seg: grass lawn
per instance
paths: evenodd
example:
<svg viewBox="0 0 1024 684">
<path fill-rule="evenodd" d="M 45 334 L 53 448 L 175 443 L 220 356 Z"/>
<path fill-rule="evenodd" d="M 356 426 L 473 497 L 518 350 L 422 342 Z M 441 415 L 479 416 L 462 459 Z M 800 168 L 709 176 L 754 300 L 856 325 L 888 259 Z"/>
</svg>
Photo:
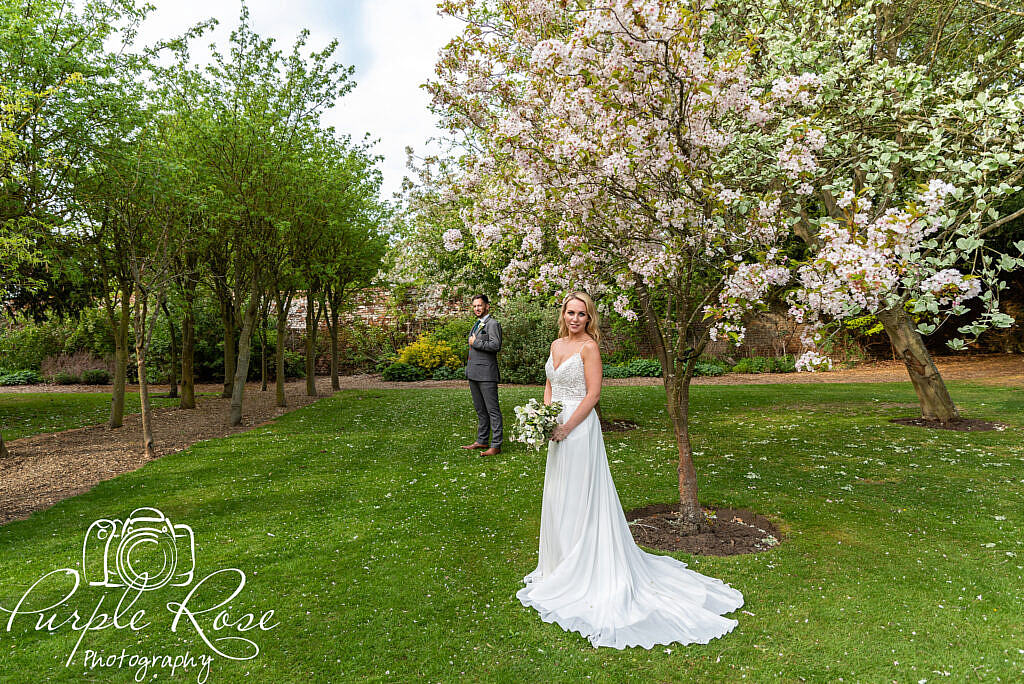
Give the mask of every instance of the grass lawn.
<svg viewBox="0 0 1024 684">
<path fill-rule="evenodd" d="M 1011 389 L 952 383 L 950 388 L 966 415 L 1009 423 L 1005 432 L 960 433 L 891 425 L 886 419 L 915 413 L 910 385 L 695 386 L 693 431 L 704 502 L 767 512 L 781 524 L 786 539 L 770 553 L 724 558 L 679 556 L 697 570 L 726 580 L 746 595 L 737 630 L 707 645 L 619 651 L 593 648 L 583 638 L 542 621 L 513 597 L 522 577 L 535 566 L 544 457 L 513 444 L 498 458 L 485 459 L 456 449 L 473 436 L 474 420 L 469 391 L 428 389 L 345 391 L 250 432 L 204 443 L 153 462 L 28 519 L 0 527 L 0 606 L 10 610 L 35 581 L 58 568 L 80 569 L 85 531 L 96 518 L 123 518 L 136 507 L 154 506 L 195 531 L 196 581 L 222 568 L 243 570 L 247 583 L 229 603 L 195 619 L 214 646 L 238 658 L 252 652 L 248 643 L 217 637 L 243 636 L 258 644 L 261 653 L 251 660 L 214 659 L 208 681 L 309 682 L 344 681 L 770 681 L 1019 681 L 1024 678 L 1024 446 L 1024 396 Z M 138 667 L 85 667 L 85 653 L 200 656 L 211 653 L 195 625 L 184 617 L 172 633 L 169 604 L 183 601 L 189 587 L 166 587 L 143 593 L 120 620 L 144 608 L 145 629 L 106 629 L 85 633 L 70 667 L 64 666 L 80 635 L 70 622 L 51 633 L 36 630 L 36 615 L 19 615 L 8 630 L 7 613 L 0 613 L 0 679 L 7 681 L 133 681 Z M 675 456 L 660 387 L 611 387 L 602 395 L 606 417 L 635 419 L 640 430 L 606 435 L 611 466 L 624 508 L 675 498 Z M 77 609 L 83 625 L 102 599 L 98 613 L 113 613 L 121 591 L 81 585 L 61 606 L 42 612 L 56 626 Z M 187 604 L 195 611 L 225 603 L 239 583 L 237 574 L 220 573 L 197 588 Z M 70 595 L 74 577 L 53 575 L 35 588 L 21 610 L 46 608 Z M 228 610 L 231 624 L 246 614 L 275 610 L 270 631 L 215 629 L 216 610 Z M 539 389 L 503 387 L 501 397 L 506 416 Z M 174 673 L 153 665 L 143 677 L 198 682 L 197 668 Z"/>
<path fill-rule="evenodd" d="M 0 428 L 5 441 L 10 441 L 33 434 L 66 430 L 106 422 L 109 418 L 111 393 L 53 393 L 0 393 Z M 125 414 L 141 412 L 138 392 L 128 392 L 125 401 Z M 150 400 L 152 408 L 178 405 L 179 399 L 159 398 L 151 395 Z"/>
</svg>

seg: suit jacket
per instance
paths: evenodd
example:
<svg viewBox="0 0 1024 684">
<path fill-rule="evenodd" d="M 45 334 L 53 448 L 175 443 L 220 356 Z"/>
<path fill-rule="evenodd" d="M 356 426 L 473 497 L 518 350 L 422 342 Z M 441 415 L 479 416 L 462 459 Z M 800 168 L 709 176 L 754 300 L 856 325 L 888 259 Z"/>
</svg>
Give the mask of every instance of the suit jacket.
<svg viewBox="0 0 1024 684">
<path fill-rule="evenodd" d="M 467 379 L 475 381 L 489 381 L 500 382 L 500 375 L 498 366 L 497 355 L 502 345 L 502 332 L 500 324 L 493 317 L 488 316 L 482 325 L 477 326 L 474 343 L 470 346 L 466 370 Z"/>
</svg>

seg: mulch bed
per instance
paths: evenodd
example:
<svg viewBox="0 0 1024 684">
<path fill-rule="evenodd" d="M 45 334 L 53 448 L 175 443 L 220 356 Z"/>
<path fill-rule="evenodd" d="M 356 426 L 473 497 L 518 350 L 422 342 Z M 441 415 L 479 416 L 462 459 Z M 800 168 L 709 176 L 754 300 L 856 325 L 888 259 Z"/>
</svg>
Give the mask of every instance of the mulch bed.
<svg viewBox="0 0 1024 684">
<path fill-rule="evenodd" d="M 122 428 L 110 429 L 104 424 L 53 433 L 39 434 L 7 442 L 11 457 L 0 460 L 0 524 L 26 518 L 34 512 L 48 508 L 64 499 L 87 491 L 100 482 L 139 468 L 148 462 L 141 449 L 141 414 L 127 414 Z M 247 385 L 243 407 L 243 424 L 231 428 L 226 423 L 230 400 L 216 396 L 197 396 L 197 409 L 189 410 L 168 407 L 153 409 L 152 422 L 157 457 L 180 451 L 200 441 L 243 432 L 317 400 L 305 394 L 306 387 L 303 381 L 287 383 L 285 391 L 288 407 L 276 407 L 274 387 L 263 393 L 255 383 Z M 332 395 L 329 378 L 318 378 L 317 389 L 321 397 Z M 197 392 L 219 391 L 223 385 L 197 386 Z M 137 387 L 131 385 L 128 391 L 137 391 Z"/>
<path fill-rule="evenodd" d="M 684 535 L 672 524 L 678 510 L 678 503 L 649 505 L 626 513 L 634 539 L 640 545 L 664 551 L 682 551 L 698 555 L 726 556 L 766 551 L 780 544 L 781 535 L 775 525 L 764 516 L 745 509 L 719 508 L 705 510 L 709 518 L 709 531 L 694 535 Z"/>
<path fill-rule="evenodd" d="M 959 431 L 967 432 L 982 431 L 1005 430 L 1007 426 L 1002 424 L 976 419 L 960 419 L 945 422 L 920 418 L 896 418 L 890 419 L 891 423 L 908 426 L 922 427 L 932 429 Z"/>
</svg>

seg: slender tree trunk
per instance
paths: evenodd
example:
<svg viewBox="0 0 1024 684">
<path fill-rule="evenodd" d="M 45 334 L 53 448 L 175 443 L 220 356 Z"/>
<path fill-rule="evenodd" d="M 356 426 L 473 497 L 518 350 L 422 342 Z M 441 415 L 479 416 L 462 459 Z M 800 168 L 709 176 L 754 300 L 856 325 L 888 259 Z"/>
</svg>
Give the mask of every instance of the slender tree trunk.
<svg viewBox="0 0 1024 684">
<path fill-rule="evenodd" d="M 114 332 L 115 344 L 115 365 L 112 392 L 110 417 L 108 424 L 110 428 L 118 428 L 123 426 L 127 376 L 128 352 L 129 304 L 130 289 L 126 287 L 122 289 L 122 297 L 120 314 L 115 320 Z"/>
<path fill-rule="evenodd" d="M 189 294 L 185 298 L 185 308 L 182 325 L 181 376 L 182 389 L 181 393 L 180 408 L 187 409 L 196 409 L 195 391 L 194 364 L 195 332 L 193 299 Z"/>
<path fill-rule="evenodd" d="M 168 398 L 178 398 L 178 377 L 177 379 L 178 357 L 177 332 L 175 328 L 174 322 L 165 300 L 161 302 L 161 307 L 166 317 L 169 329 L 171 358 L 170 363 L 169 391 Z"/>
<path fill-rule="evenodd" d="M 922 418 L 929 420 L 935 420 L 945 423 L 959 418 L 959 414 L 951 398 L 940 374 L 924 344 L 920 334 L 915 329 L 902 306 L 902 304 L 876 314 L 891 342 L 896 355 L 903 360 L 920 402 Z"/>
<path fill-rule="evenodd" d="M 287 323 L 292 297 L 291 293 L 278 293 L 276 300 L 277 309 L 276 332 L 277 338 L 275 348 L 275 397 L 276 405 L 280 407 L 288 406 L 285 395 L 285 343 L 287 336 Z"/>
<path fill-rule="evenodd" d="M 675 350 L 669 348 L 659 323 L 658 314 L 653 308 L 647 287 L 638 279 L 637 290 L 640 299 L 643 321 L 661 364 L 667 409 L 676 441 L 678 454 L 678 487 L 680 499 L 679 512 L 679 528 L 683 534 L 695 534 L 707 528 L 707 522 L 698 497 L 698 488 L 691 444 L 688 431 L 689 391 L 692 376 L 694 360 L 684 361 L 675 359 Z"/>
<path fill-rule="evenodd" d="M 694 534 L 706 527 L 706 520 L 698 498 L 698 488 L 691 444 L 688 431 L 688 423 L 690 376 L 685 371 L 682 378 L 674 377 L 666 384 L 667 406 L 673 429 L 678 451 L 678 487 L 680 496 L 679 519 L 680 530 L 688 534 Z"/>
<path fill-rule="evenodd" d="M 221 303 L 224 338 L 224 385 L 222 398 L 233 397 L 233 380 L 235 375 L 237 358 L 236 349 L 236 328 L 233 307 L 222 299 Z"/>
<path fill-rule="evenodd" d="M 153 444 L 151 413 L 146 372 L 146 356 L 148 344 L 147 334 L 148 296 L 140 291 L 136 290 L 134 306 L 134 328 L 136 363 L 139 381 L 142 431 L 142 438 L 144 454 L 147 459 L 153 459 L 155 455 Z"/>
<path fill-rule="evenodd" d="M 315 294 L 311 288 L 307 293 L 306 314 L 306 335 L 305 352 L 306 386 L 307 396 L 317 397 L 316 383 L 316 342 L 320 317 L 316 304 Z"/>
<path fill-rule="evenodd" d="M 331 339 L 331 350 L 330 371 L 332 391 L 336 392 L 340 390 L 339 371 L 338 357 L 339 351 L 339 328 L 340 318 L 337 307 L 332 306 L 328 318 L 329 321 L 328 326 Z"/>
<path fill-rule="evenodd" d="M 238 353 L 231 399 L 229 422 L 229 426 L 237 426 L 241 424 L 244 392 L 248 371 L 251 347 L 251 338 L 260 302 L 260 295 L 258 287 L 255 283 L 250 294 L 250 299 L 244 313 L 238 347 Z"/>
<path fill-rule="evenodd" d="M 261 392 L 266 392 L 268 388 L 268 363 L 266 351 L 267 347 L 267 339 L 268 311 L 266 306 L 261 307 L 259 322 L 259 331 L 261 366 L 260 372 L 261 376 Z"/>
<path fill-rule="evenodd" d="M 0 434 L 0 458 L 6 458 L 10 455 L 8 450 L 4 443 L 3 437 L 1 432 Z"/>
</svg>

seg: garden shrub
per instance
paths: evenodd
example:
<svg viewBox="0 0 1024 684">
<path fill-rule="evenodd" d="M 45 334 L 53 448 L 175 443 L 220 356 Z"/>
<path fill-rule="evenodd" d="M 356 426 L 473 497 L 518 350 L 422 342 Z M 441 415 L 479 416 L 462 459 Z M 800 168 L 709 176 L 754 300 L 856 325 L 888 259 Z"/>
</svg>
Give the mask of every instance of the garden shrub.
<svg viewBox="0 0 1024 684">
<path fill-rule="evenodd" d="M 83 371 L 81 378 L 84 384 L 95 385 L 106 385 L 111 383 L 112 378 L 110 372 L 105 369 L 90 369 Z"/>
<path fill-rule="evenodd" d="M 603 364 L 603 377 L 608 378 L 625 378 L 630 376 L 625 365 L 621 364 Z"/>
<path fill-rule="evenodd" d="M 389 367 L 398 361 L 397 356 L 393 353 L 389 353 L 379 358 L 376 362 L 374 368 L 374 372 L 382 373 Z"/>
<path fill-rule="evenodd" d="M 736 373 L 750 374 L 759 373 L 767 373 L 771 372 L 771 363 L 769 358 L 757 356 L 740 359 L 738 363 L 732 367 L 732 371 Z"/>
<path fill-rule="evenodd" d="M 426 379 L 427 375 L 425 370 L 419 367 L 398 361 L 385 368 L 382 375 L 384 380 L 393 381 L 417 381 Z"/>
<path fill-rule="evenodd" d="M 646 336 L 644 325 L 638 320 L 632 321 L 611 313 L 605 320 L 608 325 L 608 343 L 613 349 L 606 357 L 606 363 L 613 365 L 625 365 L 640 356 L 640 347 Z"/>
<path fill-rule="evenodd" d="M 659 361 L 648 359 L 638 358 L 630 361 L 626 366 L 629 373 L 634 377 L 660 377 L 662 373 L 661 365 Z"/>
<path fill-rule="evenodd" d="M 82 380 L 81 376 L 75 374 L 69 371 L 59 371 L 52 376 L 52 380 L 54 384 L 63 385 L 81 384 Z"/>
<path fill-rule="evenodd" d="M 0 376 L 0 386 L 10 386 L 32 384 L 39 384 L 43 382 L 43 377 L 35 369 L 23 369 L 25 370 L 10 371 Z"/>
<path fill-rule="evenodd" d="M 603 366 L 603 377 L 612 378 L 643 377 L 661 377 L 661 363 L 655 360 L 639 358 L 635 358 L 623 363 L 610 363 Z"/>
<path fill-rule="evenodd" d="M 466 380 L 465 370 L 465 366 L 454 368 L 442 366 L 436 369 L 435 369 L 432 375 L 432 379 L 437 380 Z"/>
<path fill-rule="evenodd" d="M 417 367 L 429 373 L 440 367 L 445 366 L 454 368 L 459 366 L 461 362 L 458 356 L 447 342 L 435 340 L 427 334 L 421 334 L 416 341 L 398 351 L 398 361 L 404 364 Z"/>
<path fill-rule="evenodd" d="M 433 340 L 447 344 L 459 358 L 463 366 L 468 359 L 468 347 L 467 340 L 476 318 L 470 315 L 450 319 L 430 331 L 427 335 Z M 502 322 L 504 333 L 504 320 Z"/>
<path fill-rule="evenodd" d="M 284 353 L 284 361 L 285 379 L 302 379 L 306 377 L 305 362 L 305 353 L 285 348 Z M 257 342 L 251 356 L 247 379 L 251 381 L 259 381 L 261 374 L 261 358 Z M 268 382 L 273 382 L 276 376 L 276 349 L 269 344 L 266 349 L 267 357 L 267 364 Z"/>
<path fill-rule="evenodd" d="M 29 323 L 12 327 L 0 328 L 0 357 L 8 368 L 40 371 L 43 360 L 50 356 L 54 356 L 63 352 L 66 332 L 59 321 L 47 321 L 43 323 Z"/>
<path fill-rule="evenodd" d="M 88 350 L 80 350 L 72 353 L 64 353 L 44 359 L 40 367 L 41 374 L 45 377 L 55 377 L 59 372 L 81 377 L 84 371 L 97 368 L 106 368 L 107 364 L 103 359 L 96 356 Z"/>
<path fill-rule="evenodd" d="M 733 372 L 740 373 L 750 373 L 795 372 L 795 360 L 792 355 L 786 355 L 781 357 L 775 358 L 764 357 L 758 356 L 741 359 L 732 369 Z"/>
<path fill-rule="evenodd" d="M 86 352 L 92 357 L 98 357 L 102 358 L 112 356 L 115 352 L 115 344 L 113 335 L 106 312 L 98 307 L 83 310 L 75 321 L 70 323 L 64 343 L 63 353 L 73 355 L 79 352 Z"/>
<path fill-rule="evenodd" d="M 773 372 L 786 373 L 796 372 L 795 357 L 792 355 L 784 355 L 784 356 L 773 358 Z"/>
<path fill-rule="evenodd" d="M 694 376 L 706 376 L 710 377 L 723 375 L 725 373 L 725 369 L 720 364 L 704 361 L 696 361 L 694 368 Z"/>
<path fill-rule="evenodd" d="M 339 374 L 346 374 L 356 372 L 381 372 L 389 365 L 395 361 L 393 344 L 387 330 L 379 326 L 370 325 L 361 319 L 354 319 L 348 322 L 339 323 L 338 362 Z M 329 350 L 329 333 L 322 335 L 327 341 Z M 384 359 L 389 359 L 383 364 Z"/>
<path fill-rule="evenodd" d="M 551 343 L 558 335 L 558 323 L 559 307 L 542 305 L 528 301 L 509 301 L 495 315 L 502 325 L 503 333 L 503 347 L 498 357 L 502 382 L 523 384 L 539 384 L 545 381 L 545 363 L 549 353 Z"/>
</svg>

